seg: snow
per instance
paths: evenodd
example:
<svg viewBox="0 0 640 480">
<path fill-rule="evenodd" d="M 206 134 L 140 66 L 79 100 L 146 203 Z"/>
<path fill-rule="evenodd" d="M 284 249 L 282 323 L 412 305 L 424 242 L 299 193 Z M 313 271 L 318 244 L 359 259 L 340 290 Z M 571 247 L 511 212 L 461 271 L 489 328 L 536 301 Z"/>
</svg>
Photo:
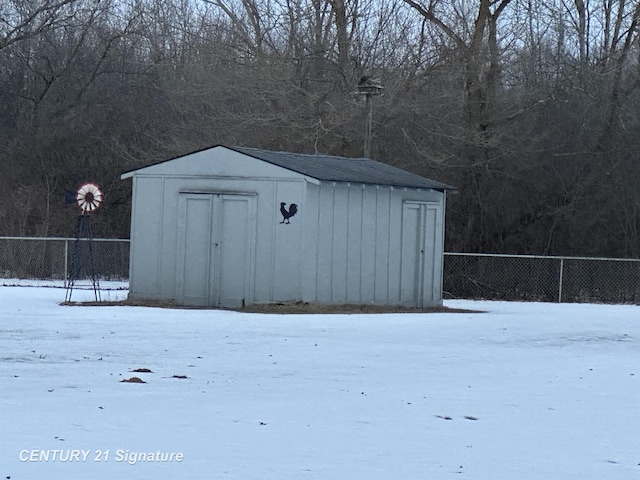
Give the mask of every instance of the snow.
<svg viewBox="0 0 640 480">
<path fill-rule="evenodd" d="M 640 306 L 447 301 L 446 306 L 484 311 L 479 313 L 312 315 L 268 315 L 209 310 L 188 310 L 114 306 L 84 307 L 58 305 L 64 298 L 64 289 L 0 287 L 0 479 L 240 479 L 506 479 L 631 479 L 640 476 Z M 114 290 L 102 295 L 104 300 L 123 298 L 127 292 Z M 93 292 L 79 291 L 73 297 L 91 299 Z M 122 383 L 135 375 L 148 383 Z M 154 373 L 133 373 L 136 368 L 148 368 Z"/>
</svg>

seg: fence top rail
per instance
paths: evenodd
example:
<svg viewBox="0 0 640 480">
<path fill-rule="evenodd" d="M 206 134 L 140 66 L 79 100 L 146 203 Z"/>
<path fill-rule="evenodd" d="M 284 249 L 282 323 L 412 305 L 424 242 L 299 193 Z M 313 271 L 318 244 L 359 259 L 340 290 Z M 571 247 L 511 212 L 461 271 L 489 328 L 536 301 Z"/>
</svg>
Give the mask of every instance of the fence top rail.
<svg viewBox="0 0 640 480">
<path fill-rule="evenodd" d="M 596 257 L 568 256 L 529 255 L 527 254 L 505 254 L 483 253 L 468 253 L 444 252 L 444 256 L 457 256 L 480 257 L 516 258 L 525 259 L 541 259 L 564 260 L 597 261 L 607 261 L 630 262 L 640 262 L 640 259 L 636 258 L 618 258 Z"/>
<path fill-rule="evenodd" d="M 529 254 L 511 254 L 489 253 L 448 252 L 444 252 L 445 256 L 489 257 L 502 258 L 535 259 L 566 260 L 593 261 L 607 261 L 630 262 L 640 262 L 640 258 L 620 258 L 598 257 L 574 256 L 533 255 Z M 74 241 L 78 239 L 74 237 L 32 237 L 10 236 L 0 236 L 0 240 L 33 241 Z M 130 239 L 126 238 L 94 238 L 93 241 L 100 242 L 123 242 L 130 243 Z M 81 240 L 87 240 L 82 237 Z"/>
<path fill-rule="evenodd" d="M 34 241 L 74 241 L 78 239 L 74 237 L 29 237 L 7 236 L 0 236 L 0 240 L 11 240 Z M 118 238 L 93 238 L 93 241 L 100 242 L 130 242 L 130 239 Z M 81 240 L 85 240 L 85 238 L 81 238 Z"/>
</svg>

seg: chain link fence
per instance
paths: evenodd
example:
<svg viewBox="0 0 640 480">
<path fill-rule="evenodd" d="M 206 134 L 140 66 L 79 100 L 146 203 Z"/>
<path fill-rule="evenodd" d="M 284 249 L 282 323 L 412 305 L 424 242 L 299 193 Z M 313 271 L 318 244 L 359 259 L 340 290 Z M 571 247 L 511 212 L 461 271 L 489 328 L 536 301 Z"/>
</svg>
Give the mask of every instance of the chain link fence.
<svg viewBox="0 0 640 480">
<path fill-rule="evenodd" d="M 526 301 L 640 304 L 640 259 L 620 259 L 515 255 L 445 253 L 443 289 L 447 298 L 484 299 Z"/>
<path fill-rule="evenodd" d="M 7 285 L 66 286 L 72 273 L 76 280 L 91 278 L 94 274 L 101 281 L 128 283 L 129 267 L 129 239 L 92 239 L 33 237 L 0 237 L 0 284 Z"/>
<path fill-rule="evenodd" d="M 443 287 L 445 298 L 481 299 L 526 301 L 640 304 L 640 259 L 620 259 L 487 254 L 445 253 Z M 17 237 L 0 237 L 0 285 L 23 285 L 66 286 L 73 271 L 75 279 L 91 277 L 93 271 L 100 281 L 114 282 L 117 288 L 127 288 L 129 271 L 129 239 L 108 239 L 78 240 L 73 238 Z"/>
</svg>

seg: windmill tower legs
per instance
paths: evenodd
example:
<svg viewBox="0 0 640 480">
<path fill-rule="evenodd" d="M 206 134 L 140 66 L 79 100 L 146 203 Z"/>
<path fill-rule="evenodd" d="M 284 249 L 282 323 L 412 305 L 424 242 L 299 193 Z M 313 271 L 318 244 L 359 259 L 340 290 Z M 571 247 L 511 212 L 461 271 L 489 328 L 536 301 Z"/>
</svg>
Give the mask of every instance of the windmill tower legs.
<svg viewBox="0 0 640 480">
<path fill-rule="evenodd" d="M 74 288 L 78 280 L 82 278 L 89 278 L 91 282 L 91 286 L 94 292 L 94 297 L 97 302 L 101 301 L 99 281 L 96 271 L 96 264 L 93 232 L 90 215 L 83 213 L 78 218 L 78 223 L 76 233 L 76 237 L 72 253 L 70 270 L 65 298 L 65 302 L 70 302 Z"/>
</svg>

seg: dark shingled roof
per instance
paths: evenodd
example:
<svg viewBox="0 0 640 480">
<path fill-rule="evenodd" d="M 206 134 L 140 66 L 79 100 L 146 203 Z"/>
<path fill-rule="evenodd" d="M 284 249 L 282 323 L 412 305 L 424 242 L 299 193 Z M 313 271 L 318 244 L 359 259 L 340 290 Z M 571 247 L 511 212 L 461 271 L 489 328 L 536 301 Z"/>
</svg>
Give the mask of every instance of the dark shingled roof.
<svg viewBox="0 0 640 480">
<path fill-rule="evenodd" d="M 368 158 L 352 158 L 313 154 L 301 154 L 270 151 L 247 147 L 227 147 L 233 150 L 310 177 L 323 181 L 347 182 L 400 187 L 423 188 L 438 190 L 452 190 L 453 187 Z"/>
</svg>

